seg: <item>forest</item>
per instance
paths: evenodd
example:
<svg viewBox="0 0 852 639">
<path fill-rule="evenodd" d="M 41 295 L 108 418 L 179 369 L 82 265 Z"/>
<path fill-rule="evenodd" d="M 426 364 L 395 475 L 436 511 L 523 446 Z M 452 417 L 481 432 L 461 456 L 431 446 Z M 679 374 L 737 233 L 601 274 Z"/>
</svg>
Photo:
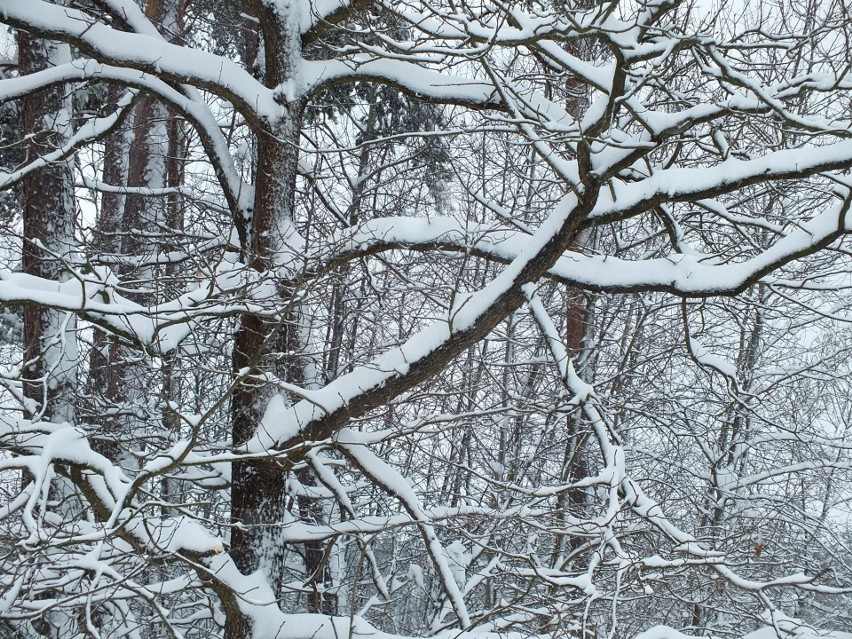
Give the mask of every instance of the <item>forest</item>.
<svg viewBox="0 0 852 639">
<path fill-rule="evenodd" d="M 852 639 L 852 242 L 852 5 L 839 0 L 0 0 L 0 637 L 12 639 L 817 639 Z"/>
</svg>

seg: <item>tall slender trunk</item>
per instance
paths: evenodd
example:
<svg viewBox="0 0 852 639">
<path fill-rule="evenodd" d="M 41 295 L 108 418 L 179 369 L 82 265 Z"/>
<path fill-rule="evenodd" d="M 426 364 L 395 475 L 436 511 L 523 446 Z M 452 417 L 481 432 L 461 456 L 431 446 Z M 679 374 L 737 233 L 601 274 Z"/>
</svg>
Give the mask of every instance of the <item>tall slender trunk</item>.
<svg viewBox="0 0 852 639">
<path fill-rule="evenodd" d="M 724 533 L 723 526 L 735 498 L 726 488 L 725 484 L 735 477 L 745 474 L 747 444 L 751 427 L 751 407 L 755 402 L 753 392 L 765 327 L 765 321 L 762 308 L 766 302 L 767 294 L 763 286 L 759 285 L 756 292 L 753 319 L 741 327 L 737 363 L 737 372 L 741 390 L 730 405 L 716 438 L 717 458 L 710 470 L 710 476 L 714 479 L 708 488 L 702 516 L 699 523 L 700 537 L 711 545 L 716 544 Z M 692 605 L 691 625 L 696 631 L 709 632 L 717 611 L 696 600 Z"/>
<path fill-rule="evenodd" d="M 88 395 L 92 398 L 90 419 L 99 423 L 100 429 L 91 439 L 94 450 L 117 462 L 121 457 L 119 433 L 115 427 L 117 420 L 114 415 L 115 405 L 111 400 L 117 395 L 119 385 L 117 376 L 110 365 L 117 347 L 106 333 L 94 328 L 89 359 Z M 102 194 L 95 230 L 95 246 L 101 260 L 112 261 L 122 254 L 121 229 L 126 198 L 124 193 L 107 191 Z M 126 185 L 131 135 L 129 124 L 125 122 L 105 138 L 102 179 L 105 184 L 116 186 Z M 123 91 L 120 87 L 109 87 L 109 104 L 113 105 L 117 103 Z"/>
<path fill-rule="evenodd" d="M 131 192 L 126 197 L 121 224 L 121 255 L 128 260 L 120 266 L 120 277 L 125 285 L 137 292 L 125 293 L 137 303 L 154 304 L 158 295 L 156 288 L 160 268 L 152 263 L 163 248 L 161 239 L 165 221 L 165 201 L 159 197 L 149 197 Z M 110 400 L 118 408 L 118 417 L 113 426 L 122 439 L 130 439 L 137 442 L 154 434 L 150 431 L 160 415 L 151 400 L 156 396 L 156 383 L 149 358 L 137 348 L 113 345 L 110 352 Z M 134 188 L 162 189 L 166 184 L 166 160 L 169 144 L 166 124 L 169 114 L 165 106 L 151 96 L 142 96 L 133 116 L 133 140 L 130 147 L 127 186 Z M 125 456 L 124 463 L 134 463 L 130 457 Z M 144 264 L 134 264 L 135 260 L 141 260 Z"/>
<path fill-rule="evenodd" d="M 170 247 L 167 229 L 183 224 L 178 220 L 180 207 L 176 197 L 147 196 L 136 192 L 103 194 L 97 228 L 98 247 L 105 259 L 113 261 L 113 270 L 127 286 L 141 291 L 131 296 L 141 303 L 151 303 L 160 293 L 154 289 L 158 267 L 134 264 L 138 260 L 149 260 Z M 146 410 L 154 379 L 149 360 L 135 349 L 118 345 L 96 329 L 90 358 L 92 394 L 104 398 L 96 403 L 107 409 L 98 417 L 103 430 L 95 440 L 98 450 L 117 462 L 132 465 L 133 459 L 122 449 L 121 442 L 146 434 L 159 417 L 157 410 Z M 146 95 L 140 98 L 133 113 L 126 123 L 106 139 L 103 178 L 108 185 L 148 189 L 178 186 L 182 180 L 180 126 L 176 115 L 155 97 Z M 157 24 L 169 41 L 180 42 L 184 0 L 150 0 L 145 7 L 147 17 Z M 172 392 L 174 385 L 170 374 L 165 376 L 164 391 Z M 112 91 L 113 100 L 117 99 L 118 91 Z"/>
<path fill-rule="evenodd" d="M 76 324 L 72 314 L 27 305 L 24 310 L 24 394 L 32 403 L 25 409 L 29 417 L 48 419 L 58 422 L 74 423 L 77 370 Z M 69 278 L 65 261 L 73 259 L 75 215 L 72 160 L 53 163 L 41 171 L 25 178 L 21 187 L 24 234 L 22 265 L 26 273 L 52 280 L 62 281 Z M 24 162 L 29 161 L 64 144 L 70 133 L 72 110 L 71 96 L 66 85 L 60 84 L 26 97 L 23 102 Z M 36 72 L 71 61 L 69 45 L 32 37 L 23 31 L 19 34 L 19 70 L 22 75 Z"/>
<path fill-rule="evenodd" d="M 75 408 L 78 355 L 74 314 L 28 305 L 23 309 L 24 339 L 23 390 L 28 403 L 25 409 L 25 417 L 73 424 L 76 420 Z M 66 262 L 73 262 L 75 217 L 72 160 L 56 162 L 25 178 L 22 184 L 23 235 L 22 264 L 24 272 L 53 281 L 63 281 L 69 278 Z M 61 84 L 25 97 L 22 109 L 23 159 L 26 163 L 65 144 L 71 131 L 72 103 L 68 85 Z M 19 71 L 22 76 L 70 62 L 72 54 L 68 45 L 33 37 L 23 31 L 19 33 Z M 76 632 L 76 620 L 58 607 L 43 614 L 31 624 L 32 629 L 46 637 L 57 638 Z M 75 500 L 73 486 L 57 476 L 49 485 L 53 512 L 67 520 L 79 516 L 79 503 Z M 51 599 L 58 593 L 47 591 L 35 596 Z"/>
<path fill-rule="evenodd" d="M 587 302 L 585 293 L 581 288 L 567 287 L 565 291 L 565 314 L 566 348 L 578 368 L 585 358 L 587 343 L 586 337 L 591 328 L 587 323 Z M 573 483 L 589 475 L 589 467 L 585 445 L 586 439 L 579 412 L 575 411 L 566 416 L 565 437 L 566 441 L 563 456 L 563 465 L 560 479 L 561 483 Z M 588 508 L 589 496 L 583 488 L 561 492 L 557 499 L 556 511 L 557 527 L 563 527 L 567 514 L 575 518 Z M 565 108 L 577 121 L 581 120 L 588 107 L 587 86 L 570 77 L 565 83 L 566 96 Z M 581 547 L 583 539 L 575 535 L 567 536 L 563 535 L 557 540 L 554 551 L 554 567 L 562 569 L 564 560 Z M 580 251 L 589 244 L 590 236 L 589 232 L 580 232 L 572 243 L 571 250 Z M 564 46 L 569 52 L 582 58 L 588 56 L 587 44 L 574 42 Z M 588 0 L 576 0 L 576 8 L 590 8 L 593 3 Z"/>
<path fill-rule="evenodd" d="M 295 230 L 294 209 L 299 142 L 304 103 L 290 102 L 281 94 L 278 116 L 267 122 L 265 131 L 258 132 L 258 165 L 255 202 L 248 255 L 249 265 L 259 273 L 265 273 L 286 258 L 286 241 Z M 243 574 L 261 570 L 275 594 L 279 592 L 283 578 L 284 541 L 282 537 L 283 522 L 287 519 L 286 480 L 293 461 L 280 458 L 240 461 L 233 463 L 231 498 L 231 555 Z M 268 372 L 285 381 L 302 384 L 304 369 L 300 356 L 303 335 L 299 320 L 300 313 L 287 290 L 279 289 L 276 304 L 281 314 L 278 322 L 255 315 L 244 315 L 236 336 L 233 358 L 234 370 L 260 374 Z M 251 0 L 248 4 L 263 26 L 265 61 L 265 79 L 268 86 L 279 86 L 296 78 L 301 57 L 298 2 Z M 242 384 L 234 394 L 231 407 L 232 437 L 235 447 L 243 444 L 254 434 L 269 402 L 280 392 L 273 384 L 261 383 L 254 379 Z M 250 633 L 249 621 L 234 610 L 226 621 L 225 639 L 240 639 Z M 281 401 L 289 402 L 290 398 L 282 396 Z"/>
<path fill-rule="evenodd" d="M 163 355 L 161 370 L 162 395 L 164 400 L 161 404 L 161 418 L 166 437 L 174 441 L 180 436 L 181 422 L 177 413 L 169 408 L 169 404 L 183 407 L 185 398 L 184 384 L 177 353 L 171 352 Z M 184 183 L 184 166 L 187 155 L 185 135 L 179 119 L 171 112 L 167 125 L 168 152 L 166 158 L 165 175 L 167 187 L 177 187 Z M 183 199 L 180 194 L 168 195 L 166 200 L 164 221 L 168 235 L 164 247 L 167 255 L 179 249 L 175 240 L 176 234 L 183 232 L 185 224 Z M 166 296 L 177 294 L 184 265 L 168 263 L 164 268 Z M 164 476 L 162 483 L 164 501 L 175 503 L 180 501 L 177 495 L 179 489 L 175 480 Z"/>
<path fill-rule="evenodd" d="M 330 563 L 332 549 L 326 545 L 330 542 L 318 541 L 310 541 L 303 544 L 303 548 L 305 567 L 305 586 L 309 588 L 307 612 L 333 615 L 337 613 L 338 603 L 336 593 L 326 591 L 332 583 L 332 575 Z M 326 524 L 327 516 L 322 503 L 319 499 L 301 494 L 298 499 L 299 516 L 304 521 L 314 525 Z M 299 481 L 306 486 L 322 486 L 319 482 L 314 480 L 314 473 L 304 468 L 297 473 Z"/>
</svg>

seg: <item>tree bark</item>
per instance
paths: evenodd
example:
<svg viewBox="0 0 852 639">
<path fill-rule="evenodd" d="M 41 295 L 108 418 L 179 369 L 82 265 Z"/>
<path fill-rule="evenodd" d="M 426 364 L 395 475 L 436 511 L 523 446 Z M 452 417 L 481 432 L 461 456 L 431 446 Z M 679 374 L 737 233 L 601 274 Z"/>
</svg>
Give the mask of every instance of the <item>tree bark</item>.
<svg viewBox="0 0 852 639">
<path fill-rule="evenodd" d="M 24 394 L 31 402 L 25 410 L 27 417 L 74 423 L 77 369 L 76 324 L 72 314 L 50 310 L 40 306 L 27 305 L 24 310 Z M 71 259 L 74 246 L 75 208 L 73 190 L 72 159 L 55 163 L 24 178 L 21 189 L 24 233 L 22 264 L 25 273 L 55 281 L 63 281 L 69 278 L 65 261 Z M 60 84 L 25 97 L 22 112 L 24 143 L 24 163 L 28 162 L 64 144 L 70 133 L 72 106 L 68 85 Z M 21 75 L 31 74 L 70 61 L 71 55 L 69 45 L 33 37 L 25 32 L 19 32 L 19 71 Z"/>
<path fill-rule="evenodd" d="M 231 505 L 231 554 L 238 568 L 245 574 L 261 569 L 274 593 L 279 593 L 283 578 L 284 541 L 281 532 L 287 518 L 286 481 L 292 461 L 279 457 L 234 462 L 232 470 Z M 258 136 L 258 168 L 253 216 L 247 257 L 250 265 L 258 273 L 267 274 L 278 265 L 284 253 L 286 239 L 294 232 L 294 208 L 300 132 L 304 105 L 302 101 L 288 102 L 286 95 L 280 95 L 278 116 Z M 236 336 L 233 359 L 235 373 L 262 375 L 267 372 L 284 381 L 299 384 L 303 379 L 300 315 L 287 290 L 278 290 L 277 307 L 281 310 L 279 323 L 256 315 L 244 315 Z M 299 30 L 299 8 L 297 3 L 274 3 L 254 0 L 248 3 L 263 28 L 265 58 L 265 80 L 268 86 L 277 86 L 295 78 L 301 58 L 301 38 Z M 236 447 L 253 437 L 269 401 L 279 392 L 274 384 L 257 382 L 257 378 L 243 381 L 234 393 L 231 408 L 232 440 Z M 233 610 L 226 625 L 225 639 L 239 639 L 250 631 L 249 621 Z M 295 265 L 282 264 L 286 269 Z"/>
<path fill-rule="evenodd" d="M 145 291 L 127 295 L 140 303 L 152 303 L 159 293 L 155 290 L 161 268 L 157 266 L 133 266 L 133 260 L 149 260 L 171 246 L 169 231 L 180 224 L 178 196 L 145 196 L 138 192 L 122 193 L 107 192 L 103 194 L 97 228 L 98 247 L 104 258 L 112 264 L 112 270 L 127 286 Z M 105 140 L 103 181 L 110 186 L 156 189 L 179 186 L 183 178 L 179 120 L 175 113 L 153 95 L 142 95 L 129 119 Z M 92 394 L 103 396 L 98 403 L 106 409 L 97 419 L 102 425 L 102 431 L 96 441 L 99 452 L 122 464 L 134 464 L 132 458 L 122 450 L 121 442 L 140 435 L 160 417 L 158 409 L 146 410 L 154 380 L 148 364 L 137 350 L 118 344 L 96 329 L 90 362 Z M 151 0 L 145 6 L 146 16 L 159 27 L 169 41 L 176 43 L 182 42 L 184 0 Z M 164 393 L 173 391 L 173 381 L 168 373 L 164 378 Z M 118 91 L 110 90 L 113 103 L 119 97 Z"/>
<path fill-rule="evenodd" d="M 78 357 L 75 315 L 30 304 L 23 311 L 24 361 L 22 372 L 24 396 L 28 401 L 24 411 L 26 418 L 72 424 L 76 422 L 75 407 Z M 24 179 L 22 183 L 23 238 L 22 267 L 25 273 L 53 281 L 69 280 L 68 262 L 73 261 L 75 217 L 72 160 L 63 160 L 52 164 Z M 22 105 L 23 161 L 28 163 L 65 144 L 70 136 L 72 112 L 71 94 L 67 85 L 60 84 L 26 97 Z M 71 61 L 69 45 L 34 37 L 22 31 L 19 35 L 19 73 L 23 76 Z M 59 608 L 45 613 L 32 621 L 31 628 L 45 637 L 58 638 L 76 631 L 76 619 Z M 79 507 L 71 484 L 58 477 L 50 485 L 50 498 L 56 513 L 66 519 L 78 517 Z M 35 597 L 51 598 L 56 594 L 46 590 Z"/>
</svg>

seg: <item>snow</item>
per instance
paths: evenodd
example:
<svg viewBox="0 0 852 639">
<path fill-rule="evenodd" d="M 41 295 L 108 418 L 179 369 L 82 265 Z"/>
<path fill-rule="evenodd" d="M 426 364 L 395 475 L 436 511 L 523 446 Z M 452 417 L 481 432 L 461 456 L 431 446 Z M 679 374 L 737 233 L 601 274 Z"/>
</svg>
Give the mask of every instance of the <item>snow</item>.
<svg viewBox="0 0 852 639">
<path fill-rule="evenodd" d="M 446 322 L 436 322 L 417 332 L 400 346 L 389 350 L 368 365 L 359 367 L 349 374 L 340 377 L 321 389 L 311 392 L 310 400 L 304 400 L 285 410 L 267 411 L 256 434 L 246 445 L 246 452 L 259 452 L 272 448 L 299 435 L 306 425 L 346 406 L 353 398 L 385 385 L 390 378 L 402 375 L 413 366 L 427 358 L 456 334 L 470 330 L 498 298 L 517 285 L 516 280 L 520 272 L 558 233 L 577 204 L 576 198 L 569 194 L 555 209 L 551 216 L 525 244 L 513 262 L 482 289 L 464 299 L 464 304 L 454 309 Z"/>
<path fill-rule="evenodd" d="M 127 528 L 130 533 L 148 538 L 153 548 L 170 553 L 187 552 L 220 554 L 224 552 L 224 546 L 221 539 L 213 535 L 201 524 L 185 516 L 174 517 L 161 520 L 147 516 L 144 520 L 138 519 L 132 520 L 127 524 Z"/>
<path fill-rule="evenodd" d="M 781 630 L 780 634 L 774 627 L 765 627 L 745 635 L 742 639 L 852 639 L 852 633 L 839 631 L 824 631 L 815 629 L 806 625 L 802 625 L 801 622 L 788 622 L 780 622 L 777 627 Z"/>
<path fill-rule="evenodd" d="M 836 223 L 845 204 L 838 202 L 836 206 L 820 213 L 819 218 L 796 228 L 760 256 L 745 261 L 721 264 L 714 258 L 698 255 L 675 254 L 669 257 L 640 260 L 629 260 L 608 256 L 588 256 L 567 250 L 548 272 L 554 277 L 595 290 L 667 290 L 681 294 L 699 296 L 737 291 L 750 279 L 756 277 L 773 264 L 789 260 L 808 247 L 819 245 L 838 230 Z M 469 250 L 504 261 L 517 259 L 530 236 L 505 227 L 463 226 L 451 218 L 381 218 L 367 223 L 352 232 L 349 238 L 331 239 L 329 244 L 338 248 L 329 260 L 336 260 L 340 256 L 362 254 L 397 246 L 421 250 L 436 245 L 464 252 Z"/>
<path fill-rule="evenodd" d="M 28 0 L 24 3 L 14 0 L 0 0 L 0 12 L 9 24 L 25 24 L 35 28 L 74 37 L 101 56 L 114 63 L 169 76 L 208 89 L 218 88 L 226 97 L 250 106 L 261 114 L 275 114 L 277 110 L 272 91 L 264 87 L 239 65 L 226 58 L 192 48 L 173 45 L 157 36 L 122 32 L 113 29 L 84 12 L 56 5 L 40 0 Z"/>
<path fill-rule="evenodd" d="M 428 596 L 423 567 L 413 562 L 384 576 L 365 540 L 396 526 L 416 529 L 435 574 L 463 630 L 472 623 L 467 598 L 500 560 L 476 564 L 479 541 L 453 530 L 465 516 L 487 518 L 497 526 L 522 518 L 536 522 L 550 512 L 535 502 L 578 488 L 592 488 L 601 505 L 593 516 L 564 515 L 565 531 L 595 529 L 601 547 L 583 572 L 538 567 L 520 569 L 515 574 L 578 590 L 591 600 L 603 594 L 596 581 L 602 561 L 614 570 L 679 568 L 699 564 L 743 590 L 755 593 L 786 585 L 838 594 L 844 589 L 814 584 L 814 577 L 799 572 L 760 580 L 749 569 L 729 564 L 729 556 L 679 527 L 631 475 L 626 448 L 596 389 L 578 374 L 553 318 L 524 269 L 561 235 L 587 194 L 575 156 L 580 131 L 606 129 L 592 141 L 593 177 L 608 176 L 586 225 L 628 219 L 667 203 L 690 202 L 732 225 L 762 225 L 774 243 L 739 260 L 701 254 L 677 228 L 676 254 L 645 259 L 625 259 L 566 250 L 547 271 L 551 278 L 598 291 L 665 291 L 684 296 L 731 294 L 758 280 L 773 283 L 777 267 L 828 245 L 851 228 L 849 185 L 842 176 L 831 176 L 834 200 L 807 219 L 785 225 L 729 211 L 716 198 L 750 185 L 848 168 L 852 163 L 852 140 L 770 152 L 746 161 L 716 122 L 772 107 L 780 112 L 801 86 L 828 91 L 852 88 L 849 80 L 815 72 L 765 87 L 713 57 L 742 89 L 715 103 L 704 102 L 669 112 L 645 109 L 639 88 L 613 100 L 613 81 L 623 60 L 635 63 L 637 83 L 668 64 L 678 40 L 644 30 L 665 2 L 646 2 L 637 20 L 623 21 L 599 7 L 586 12 L 529 14 L 510 4 L 488 6 L 479 17 L 468 11 L 417 11 L 407 4 L 397 9 L 412 30 L 433 35 L 420 43 L 405 32 L 398 43 L 390 30 L 369 35 L 380 44 L 351 45 L 332 60 L 291 60 L 290 77 L 269 89 L 231 59 L 166 42 L 134 0 L 103 0 L 135 33 L 116 30 L 80 11 L 37 0 L 0 0 L 0 11 L 8 21 L 66 36 L 102 61 L 57 57 L 53 68 L 26 77 L 2 79 L 0 94 L 7 101 L 57 81 L 111 81 L 131 87 L 118 106 L 126 108 L 140 91 L 154 93 L 180 112 L 200 133 L 232 214 L 240 216 L 254 205 L 255 189 L 242 179 L 207 94 L 229 103 L 256 132 L 282 116 L 280 100 L 295 101 L 342 80 L 390 83 L 424 99 L 487 109 L 485 120 L 461 120 L 463 126 L 519 131 L 558 184 L 540 223 L 517 221 L 508 204 L 473 195 L 501 220 L 477 225 L 456 217 L 385 217 L 308 241 L 291 220 L 275 242 L 277 268 L 261 275 L 229 254 L 182 294 L 144 306 L 122 296 L 117 278 L 105 267 L 93 272 L 71 255 L 63 282 L 0 271 L 0 302 L 51 306 L 59 319 L 81 315 L 150 356 L 174 353 L 204 323 L 254 312 L 274 319 L 280 312 L 280 291 L 303 277 L 310 282 L 350 260 L 382 250 L 441 250 L 492 258 L 506 265 L 479 290 L 455 290 L 446 315 L 321 389 L 313 371 L 302 387 L 272 374 L 237 371 L 240 381 L 270 385 L 256 434 L 245 446 L 234 449 L 225 441 L 200 448 L 195 438 L 206 418 L 181 411 L 182 428 L 162 450 L 139 450 L 140 465 L 129 478 L 114 463 L 93 451 L 83 430 L 68 419 L 48 422 L 0 416 L 0 433 L 17 455 L 0 459 L 0 470 L 28 469 L 33 482 L 2 508 L 20 514 L 29 535 L 23 545 L 44 543 L 49 488 L 62 464 L 80 472 L 89 497 L 99 506 L 98 521 L 80 521 L 64 544 L 124 544 L 128 553 L 190 556 L 194 569 L 172 586 L 179 589 L 200 575 L 233 594 L 233 601 L 253 622 L 257 639 L 337 639 L 341 636 L 390 637 L 358 617 L 284 614 L 262 571 L 244 575 L 237 570 L 221 537 L 204 521 L 151 502 L 147 489 L 167 472 L 196 482 L 213 465 L 206 487 L 226 488 L 233 461 L 281 454 L 276 448 L 302 442 L 307 428 L 408 376 L 448 343 L 465 340 L 500 301 L 522 289 L 567 394 L 562 405 L 576 408 L 592 429 L 601 454 L 591 475 L 566 484 L 508 485 L 508 466 L 487 460 L 484 480 L 533 501 L 427 508 L 412 479 L 375 451 L 396 431 L 337 428 L 321 433 L 322 443 L 347 457 L 340 475 L 322 447 L 309 449 L 299 463 L 310 464 L 322 488 L 289 481 L 290 494 L 337 501 L 341 519 L 322 525 L 288 519 L 280 538 L 290 543 L 358 536 L 378 591 L 364 607 L 383 605 L 406 587 L 401 575 Z M 525 78 L 477 75 L 476 57 L 504 44 L 510 52 L 520 43 L 535 44 L 538 60 L 590 86 L 591 105 L 579 123 L 559 104 L 533 91 Z M 643 161 L 622 167 L 640 149 L 657 148 L 658 138 L 694 127 L 713 159 L 707 166 L 662 168 Z M 5 187 L 99 139 L 121 117 L 120 111 L 81 122 L 64 146 L 0 177 Z M 849 461 L 780 462 L 758 473 L 720 465 L 715 471 L 716 488 L 727 494 L 778 476 L 825 468 L 849 470 Z M 268 0 L 305 35 L 347 4 L 344 0 Z M 615 527 L 628 511 L 669 545 L 670 553 L 635 558 Z M 688 334 L 686 346 L 696 362 L 736 382 L 738 370 L 717 347 Z M 581 59 L 564 44 L 599 33 L 623 54 L 598 65 Z M 399 508 L 388 514 L 358 516 L 351 494 L 369 482 Z M 774 639 L 778 627 L 795 639 L 809 639 L 818 633 L 776 614 L 747 639 Z M 63 351 L 46 349 L 48 362 L 77 361 L 73 325 L 53 325 Z M 439 433 L 452 427 L 452 416 L 405 417 L 403 432 Z M 793 114 L 788 120 L 816 130 L 844 129 L 840 120 Z M 233 224 L 208 239 L 205 249 L 239 248 Z M 520 639 L 521 634 L 440 630 L 435 637 Z M 109 566 L 95 551 L 78 559 L 75 570 L 105 574 Z M 677 630 L 657 625 L 636 639 L 688 639 Z M 24 581 L 4 581 L 0 610 L 8 610 Z M 604 122 L 611 107 L 632 112 L 636 118 Z M 143 263 L 150 267 L 180 256 L 165 253 Z M 58 117 L 62 127 L 75 123 L 67 110 Z M 362 483 L 343 484 L 345 474 L 357 475 Z M 138 585 L 117 574 L 128 593 Z M 360 38 L 357 25 L 348 27 L 354 42 Z M 464 209 L 448 207 L 441 211 L 461 216 Z M 462 62 L 451 67 L 453 46 Z M 10 374 L 13 396 L 21 384 Z M 536 541 L 527 541 L 531 561 Z"/>
<path fill-rule="evenodd" d="M 464 586 L 467 580 L 467 569 L 473 558 L 472 554 L 468 550 L 461 541 L 457 539 L 445 547 L 444 551 L 447 557 L 449 567 L 456 582 L 460 587 Z"/>
<path fill-rule="evenodd" d="M 687 336 L 688 346 L 691 354 L 701 365 L 714 370 L 718 372 L 736 383 L 738 379 L 738 372 L 736 366 L 723 358 L 711 353 L 705 345 L 695 338 L 691 336 Z"/>
<path fill-rule="evenodd" d="M 418 526 L 424 539 L 426 548 L 441 579 L 442 585 L 462 627 L 470 627 L 470 617 L 457 579 L 463 576 L 460 562 L 464 561 L 464 551 L 455 545 L 451 545 L 452 550 L 443 547 L 429 519 L 423 511 L 418 497 L 405 478 L 383 460 L 369 450 L 364 444 L 363 439 L 358 432 L 348 428 L 342 428 L 335 439 L 358 465 L 362 472 L 374 482 L 392 495 L 396 496 Z"/>
<path fill-rule="evenodd" d="M 321 24 L 330 17 L 333 13 L 341 8 L 345 8 L 349 4 L 348 0 L 309 0 L 306 7 L 300 14 L 300 27 L 303 34 L 316 26 Z"/>
<path fill-rule="evenodd" d="M 161 472 L 174 465 L 176 461 L 183 459 L 187 456 L 193 445 L 192 440 L 182 440 L 174 445 L 169 451 L 156 457 L 147 463 L 141 468 L 141 472 L 153 475 Z"/>
<path fill-rule="evenodd" d="M 308 94 L 316 90 L 320 85 L 338 80 L 343 77 L 356 79 L 381 79 L 390 81 L 419 95 L 457 103 L 490 104 L 498 105 L 498 98 L 492 84 L 461 77 L 455 78 L 447 74 L 426 69 L 421 66 L 402 61 L 388 60 L 370 60 L 365 58 L 348 61 L 335 60 L 303 61 L 302 66 L 302 85 L 299 89 L 301 94 Z"/>
<path fill-rule="evenodd" d="M 602 190 L 591 219 L 614 220 L 638 207 L 648 208 L 649 204 L 659 201 L 672 201 L 701 199 L 757 181 L 764 181 L 770 178 L 781 179 L 791 175 L 811 174 L 846 166 L 852 161 L 852 140 L 843 140 L 815 148 L 791 149 L 769 152 L 763 156 L 752 160 L 727 159 L 712 167 L 690 168 L 672 168 L 657 171 L 652 175 L 634 183 L 612 182 L 612 193 L 607 189 Z M 606 165 L 595 168 L 600 173 L 605 172 Z"/>
</svg>

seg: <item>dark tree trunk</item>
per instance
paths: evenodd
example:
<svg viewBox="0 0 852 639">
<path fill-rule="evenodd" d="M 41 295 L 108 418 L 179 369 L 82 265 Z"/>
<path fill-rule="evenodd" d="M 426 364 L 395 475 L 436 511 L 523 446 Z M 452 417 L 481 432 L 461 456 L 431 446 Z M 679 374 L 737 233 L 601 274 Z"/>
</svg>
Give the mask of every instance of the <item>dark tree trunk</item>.
<svg viewBox="0 0 852 639">
<path fill-rule="evenodd" d="M 117 356 L 118 347 L 108 335 L 96 328 L 93 333 L 93 342 L 89 360 L 89 394 L 92 398 L 93 414 L 87 416 L 101 427 L 92 439 L 93 448 L 115 462 L 122 457 L 115 398 L 119 397 L 119 378 L 111 364 Z M 95 246 L 101 259 L 111 263 L 122 254 L 122 227 L 126 198 L 124 193 L 107 191 L 103 193 L 95 231 Z M 111 186 L 122 186 L 127 184 L 127 177 L 131 130 L 128 123 L 123 123 L 104 140 L 103 179 L 104 183 Z M 109 91 L 109 104 L 115 105 L 123 92 L 119 87 L 111 87 Z M 119 266 L 113 266 L 113 271 L 118 274 Z"/>
<path fill-rule="evenodd" d="M 75 424 L 77 365 L 76 325 L 73 314 L 27 304 L 23 314 L 24 351 L 23 390 L 28 402 L 24 412 L 27 418 Z M 72 160 L 54 162 L 24 179 L 21 185 L 23 220 L 22 268 L 26 273 L 53 281 L 65 281 L 70 275 L 66 263 L 73 259 L 75 218 Z M 67 85 L 61 84 L 25 97 L 22 107 L 23 159 L 26 164 L 65 145 L 71 128 L 72 104 Z M 25 32 L 19 32 L 19 72 L 22 76 L 44 70 L 71 61 L 69 45 L 33 37 Z M 32 622 L 23 622 L 36 632 L 52 639 L 76 632 L 76 620 L 58 608 L 44 613 Z M 54 513 L 69 519 L 79 516 L 79 505 L 70 484 L 58 477 L 50 483 L 50 499 Z M 58 593 L 45 591 L 36 593 L 35 598 L 51 599 Z M 29 630 L 20 634 L 32 635 Z"/>
<path fill-rule="evenodd" d="M 125 285 L 145 291 L 127 295 L 142 303 L 151 303 L 158 295 L 155 284 L 162 269 L 157 266 L 133 266 L 133 260 L 148 260 L 171 247 L 170 231 L 183 226 L 179 196 L 147 196 L 131 191 L 127 193 L 104 192 L 97 231 L 98 248 Z M 128 121 L 106 139 L 103 178 L 108 186 L 153 189 L 179 186 L 182 181 L 183 150 L 179 120 L 174 112 L 152 96 L 144 95 L 139 100 Z M 90 381 L 93 395 L 103 398 L 96 403 L 106 409 L 96 418 L 102 425 L 100 436 L 95 439 L 100 452 L 121 463 L 132 464 L 132 458 L 121 450 L 121 441 L 140 434 L 159 419 L 159 413 L 145 411 L 152 384 L 156 384 L 144 356 L 134 349 L 118 345 L 97 329 L 93 338 Z M 145 7 L 147 17 L 157 24 L 167 39 L 178 43 L 182 41 L 184 0 L 150 0 Z M 169 371 L 164 373 L 163 384 L 170 400 L 176 386 Z M 111 91 L 112 103 L 117 102 L 119 91 Z"/>
<path fill-rule="evenodd" d="M 273 592 L 278 593 L 283 579 L 284 542 L 281 533 L 287 513 L 286 480 L 294 459 L 280 458 L 242 461 L 233 463 L 231 498 L 231 554 L 238 568 L 245 574 L 259 570 L 263 572 Z M 294 207 L 299 144 L 303 106 L 302 102 L 288 102 L 282 97 L 278 117 L 258 134 L 258 156 L 255 203 L 247 259 L 257 273 L 266 273 L 284 257 L 284 241 L 294 229 Z M 280 323 L 254 315 L 244 315 L 236 337 L 233 358 L 235 373 L 270 374 L 287 382 L 299 384 L 304 381 L 299 310 L 290 298 L 290 292 L 282 289 L 274 302 L 280 313 Z M 277 86 L 294 75 L 301 53 L 301 42 L 298 24 L 298 6 L 291 12 L 257 0 L 248 4 L 263 26 L 264 49 L 266 53 L 264 77 L 268 86 Z M 248 379 L 234 393 L 231 410 L 233 444 L 238 447 L 255 434 L 269 402 L 279 391 L 274 384 Z M 242 639 L 250 630 L 247 620 L 234 610 L 226 625 L 226 639 Z M 292 399 L 285 396 L 281 400 L 287 402 Z M 284 263 L 289 269 L 296 265 Z"/>
<path fill-rule="evenodd" d="M 28 305 L 24 309 L 24 395 L 33 402 L 25 410 L 28 416 L 73 423 L 75 419 L 76 370 L 77 362 L 76 335 L 73 315 Z M 51 280 L 60 281 L 68 278 L 68 271 L 63 261 L 70 259 L 74 246 L 75 210 L 73 188 L 72 160 L 56 162 L 25 178 L 22 183 L 23 237 L 22 267 L 26 273 Z M 24 161 L 28 162 L 63 145 L 68 134 L 73 110 L 67 85 L 61 84 L 27 96 L 23 101 L 22 113 L 24 142 Z M 19 73 L 24 75 L 40 71 L 70 60 L 70 49 L 67 45 L 32 37 L 23 31 L 19 34 Z"/>
</svg>

